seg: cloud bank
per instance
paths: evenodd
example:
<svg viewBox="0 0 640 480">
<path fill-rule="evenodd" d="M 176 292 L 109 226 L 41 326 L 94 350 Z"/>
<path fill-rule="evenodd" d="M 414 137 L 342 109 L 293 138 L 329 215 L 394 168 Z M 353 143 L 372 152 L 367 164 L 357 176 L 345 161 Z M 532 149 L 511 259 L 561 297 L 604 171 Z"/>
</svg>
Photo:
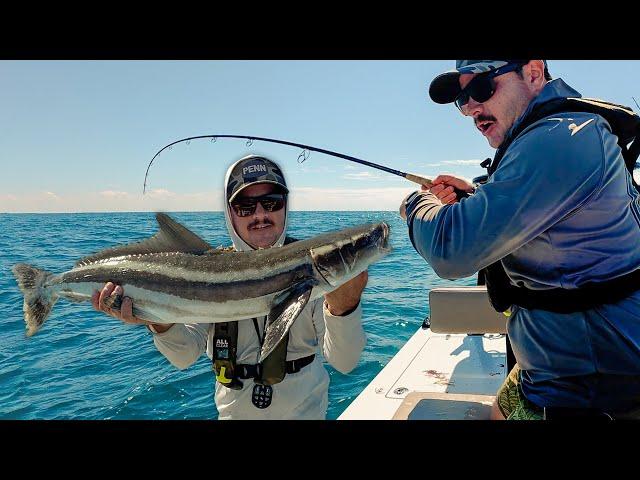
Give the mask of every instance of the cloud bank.
<svg viewBox="0 0 640 480">
<path fill-rule="evenodd" d="M 222 193 L 221 189 L 202 192 L 188 193 L 180 193 L 163 189 L 149 190 L 144 196 L 140 193 L 111 190 L 95 192 L 54 192 L 48 191 L 0 194 L 0 213 L 24 213 L 101 212 L 124 211 L 128 212 L 145 211 L 222 211 Z M 407 182 L 404 187 L 356 188 L 324 188 L 308 187 L 292 189 L 290 209 L 295 210 L 313 211 L 322 210 L 379 210 L 396 211 L 402 199 L 412 191 L 417 190 L 417 186 Z"/>
</svg>

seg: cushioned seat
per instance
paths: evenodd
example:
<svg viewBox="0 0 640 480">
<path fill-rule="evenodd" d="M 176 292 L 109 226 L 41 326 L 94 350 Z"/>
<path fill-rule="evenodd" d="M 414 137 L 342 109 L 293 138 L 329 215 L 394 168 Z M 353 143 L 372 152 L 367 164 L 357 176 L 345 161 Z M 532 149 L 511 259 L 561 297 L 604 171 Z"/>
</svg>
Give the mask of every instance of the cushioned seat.
<svg viewBox="0 0 640 480">
<path fill-rule="evenodd" d="M 506 323 L 507 317 L 503 314 L 495 311 L 489 302 L 486 286 L 470 286 L 468 287 L 443 287 L 431 289 L 429 294 L 430 314 L 430 328 L 435 333 L 462 333 L 473 334 L 496 333 L 506 333 Z"/>
</svg>

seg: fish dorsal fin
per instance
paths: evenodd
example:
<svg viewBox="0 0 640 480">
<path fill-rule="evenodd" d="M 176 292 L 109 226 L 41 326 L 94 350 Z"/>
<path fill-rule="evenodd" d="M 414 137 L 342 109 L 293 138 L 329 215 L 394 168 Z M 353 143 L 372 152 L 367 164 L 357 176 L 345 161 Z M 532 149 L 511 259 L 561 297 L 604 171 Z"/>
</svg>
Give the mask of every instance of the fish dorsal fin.
<svg viewBox="0 0 640 480">
<path fill-rule="evenodd" d="M 128 255 L 155 253 L 174 252 L 189 253 L 199 255 L 212 249 L 210 245 L 197 235 L 164 213 L 157 213 L 156 216 L 160 229 L 156 234 L 142 241 L 126 245 L 109 248 L 96 253 L 81 259 L 75 265 L 76 267 L 85 265 L 106 258 Z"/>
</svg>

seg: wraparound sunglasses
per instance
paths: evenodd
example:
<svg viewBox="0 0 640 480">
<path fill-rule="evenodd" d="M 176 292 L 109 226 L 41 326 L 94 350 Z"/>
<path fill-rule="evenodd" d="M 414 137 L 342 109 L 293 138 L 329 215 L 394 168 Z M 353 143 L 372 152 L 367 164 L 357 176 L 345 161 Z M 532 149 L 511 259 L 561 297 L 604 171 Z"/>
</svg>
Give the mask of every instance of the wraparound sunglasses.
<svg viewBox="0 0 640 480">
<path fill-rule="evenodd" d="M 495 92 L 495 85 L 494 78 L 512 71 L 518 70 L 524 63 L 510 63 L 495 70 L 478 74 L 472 79 L 458 95 L 454 102 L 459 110 L 468 103 L 470 98 L 479 103 L 483 103 L 490 99 Z"/>
<path fill-rule="evenodd" d="M 258 203 L 260 203 L 265 211 L 272 212 L 279 211 L 284 207 L 286 200 L 286 195 L 282 193 L 274 193 L 256 197 L 238 197 L 229 203 L 239 217 L 244 217 L 252 215 L 255 213 Z"/>
</svg>

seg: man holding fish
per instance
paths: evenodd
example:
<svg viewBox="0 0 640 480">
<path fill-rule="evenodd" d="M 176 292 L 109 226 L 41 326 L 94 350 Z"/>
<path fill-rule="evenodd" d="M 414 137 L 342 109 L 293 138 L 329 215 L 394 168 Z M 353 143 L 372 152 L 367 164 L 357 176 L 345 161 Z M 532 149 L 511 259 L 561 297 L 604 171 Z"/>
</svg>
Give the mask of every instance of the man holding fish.
<svg viewBox="0 0 640 480">
<path fill-rule="evenodd" d="M 156 347 L 176 367 L 182 369 L 189 367 L 205 352 L 212 361 L 216 376 L 215 399 L 220 419 L 325 419 L 328 402 L 329 376 L 317 352 L 319 347 L 327 361 L 340 372 L 347 373 L 356 366 L 366 341 L 361 322 L 362 313 L 360 299 L 368 277 L 366 270 L 336 289 L 306 303 L 283 340 L 262 360 L 260 353 L 265 341 L 265 328 L 269 321 L 267 317 L 240 318 L 236 321 L 212 323 L 153 323 L 133 315 L 133 303 L 121 286 L 108 282 L 101 292 L 95 292 L 92 299 L 93 307 L 130 324 L 145 324 L 151 330 Z M 275 162 L 260 156 L 247 156 L 236 162 L 228 169 L 225 181 L 225 219 L 233 244 L 228 250 L 245 252 L 289 245 L 296 240 L 286 236 L 288 217 L 288 188 L 281 170 Z M 122 298 L 122 308 L 109 308 L 109 299 Z M 244 288 L 254 288 L 248 281 Z"/>
</svg>

